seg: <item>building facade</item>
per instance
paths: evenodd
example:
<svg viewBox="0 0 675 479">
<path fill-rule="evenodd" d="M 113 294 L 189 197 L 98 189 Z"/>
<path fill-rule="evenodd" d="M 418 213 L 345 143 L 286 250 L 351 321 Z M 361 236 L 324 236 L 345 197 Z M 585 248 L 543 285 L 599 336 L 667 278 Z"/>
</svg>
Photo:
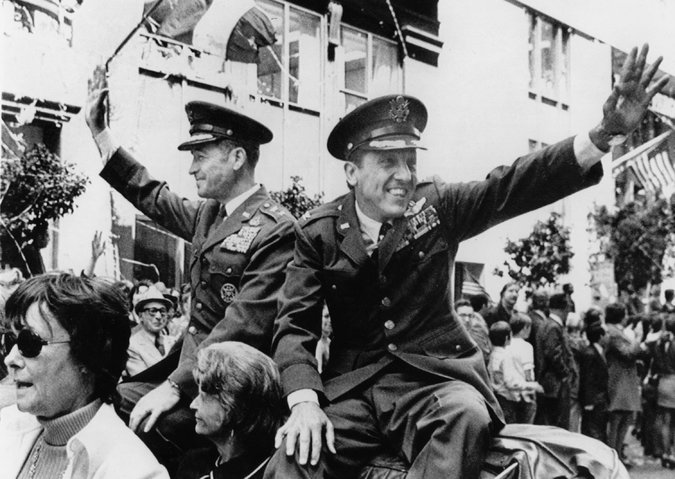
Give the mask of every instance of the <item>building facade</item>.
<svg viewBox="0 0 675 479">
<path fill-rule="evenodd" d="M 186 174 L 191 156 L 175 149 L 189 129 L 182 105 L 194 98 L 226 103 L 264 121 L 276 135 L 272 143 L 262 147 L 257 179 L 273 191 L 289 185 L 292 176 L 301 176 L 309 194 L 323 192 L 328 199 L 346 191 L 341 165 L 324 148 L 328 133 L 342 115 L 364 101 L 383 94 L 401 92 L 419 97 L 429 107 L 429 125 L 424 138 L 430 149 L 420 156 L 420 177 L 434 173 L 449 181 L 481 180 L 493 167 L 511 162 L 519 155 L 589 129 L 601 118 L 601 104 L 612 89 L 614 50 L 626 50 L 583 15 L 573 15 L 558 2 L 500 0 L 406 1 L 398 0 L 365 1 L 255 0 L 256 5 L 267 14 L 275 31 L 275 44 L 260 49 L 257 63 L 226 61 L 221 53 L 195 40 L 211 32 L 206 21 L 190 35 L 167 37 L 143 26 L 109 63 L 111 125 L 120 142 L 132 149 L 154 174 L 167 180 L 174 191 L 194 199 L 194 181 Z M 44 141 L 67 161 L 76 162 L 92 181 L 74 214 L 67 216 L 51 229 L 53 240 L 45 255 L 51 267 L 80 269 L 86 264 L 91 236 L 96 229 L 110 232 L 110 244 L 97 269 L 98 274 L 136 276 L 158 268 L 161 280 L 171 285 L 184 281 L 188 245 L 148 221 L 97 177 L 101 165 L 81 115 L 76 115 L 86 99 L 86 79 L 95 64 L 106 61 L 154 2 L 86 0 L 79 2 L 3 0 L 3 11 L 12 24 L 30 21 L 33 31 L 5 32 L 3 41 L 22 45 L 2 44 L 10 79 L 3 80 L 3 118 L 13 132 L 22 131 L 25 138 Z M 592 283 L 587 261 L 591 246 L 586 234 L 588 214 L 594 203 L 611 204 L 616 200 L 613 175 L 607 174 L 601 185 L 546 208 L 511 221 L 465 243 L 459 250 L 460 274 L 467 268 L 493 295 L 505 280 L 491 274 L 503 261 L 505 240 L 527 236 L 535 220 L 547 217 L 551 209 L 561 213 L 572 234 L 575 257 L 569 280 L 580 287 Z M 37 26 L 61 38 L 35 44 Z M 38 111 L 32 122 L 24 121 L 28 105 Z M 574 2 L 573 8 L 583 13 L 584 3 Z M 612 157 L 604 160 L 610 172 Z M 590 299 L 579 297 L 581 305 Z"/>
</svg>

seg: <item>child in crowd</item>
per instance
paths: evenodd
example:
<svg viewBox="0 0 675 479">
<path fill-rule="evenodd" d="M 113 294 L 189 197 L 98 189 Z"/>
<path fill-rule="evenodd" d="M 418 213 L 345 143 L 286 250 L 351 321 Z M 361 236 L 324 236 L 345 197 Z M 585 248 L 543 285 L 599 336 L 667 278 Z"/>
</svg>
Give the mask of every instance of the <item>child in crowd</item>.
<svg viewBox="0 0 675 479">
<path fill-rule="evenodd" d="M 532 368 L 528 366 L 529 373 L 515 360 L 510 348 L 512 331 L 508 322 L 499 321 L 490 326 L 490 337 L 493 347 L 488 367 L 492 387 L 501 406 L 507 423 L 518 423 L 522 422 L 531 423 L 536 411 L 536 403 L 533 398 L 535 392 L 543 392 L 542 387 L 534 381 L 531 374 Z M 520 325 L 519 338 L 527 337 Z M 520 346 L 520 342 L 516 341 L 517 347 Z M 517 321 L 525 321 L 521 318 Z M 530 378 L 525 374 L 530 374 Z"/>
</svg>

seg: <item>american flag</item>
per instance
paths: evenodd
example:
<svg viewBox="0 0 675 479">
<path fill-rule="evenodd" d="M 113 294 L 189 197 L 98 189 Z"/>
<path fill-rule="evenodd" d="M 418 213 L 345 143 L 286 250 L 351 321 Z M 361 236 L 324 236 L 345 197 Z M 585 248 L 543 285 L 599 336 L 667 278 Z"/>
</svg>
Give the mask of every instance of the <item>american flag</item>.
<svg viewBox="0 0 675 479">
<path fill-rule="evenodd" d="M 673 130 L 669 130 L 627 153 L 613 162 L 612 172 L 615 179 L 628 169 L 632 170 L 638 182 L 648 191 L 666 196 L 672 195 L 675 191 L 675 168 L 668 147 L 668 138 L 672 137 Z"/>
</svg>

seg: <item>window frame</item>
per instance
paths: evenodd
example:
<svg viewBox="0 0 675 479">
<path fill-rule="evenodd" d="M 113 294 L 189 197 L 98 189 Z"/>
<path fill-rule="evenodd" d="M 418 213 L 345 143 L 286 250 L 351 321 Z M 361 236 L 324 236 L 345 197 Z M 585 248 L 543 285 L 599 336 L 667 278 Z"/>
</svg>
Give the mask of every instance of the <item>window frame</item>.
<svg viewBox="0 0 675 479">
<path fill-rule="evenodd" d="M 527 11 L 528 23 L 528 65 L 529 75 L 528 94 L 531 99 L 565 110 L 569 109 L 571 70 L 571 28 L 539 12 Z M 554 62 L 554 83 L 552 91 L 544 85 L 541 55 L 542 49 L 541 45 L 543 22 L 550 24 L 554 32 L 553 38 Z"/>
<path fill-rule="evenodd" d="M 374 97 L 371 89 L 373 69 L 373 37 L 399 48 L 398 42 L 342 22 L 340 26 L 340 35 L 342 40 L 344 36 L 343 28 L 346 28 L 358 33 L 366 34 L 366 61 L 365 88 L 366 92 L 364 93 L 349 89 L 342 85 L 338 86 L 338 92 L 345 101 L 345 110 L 346 108 L 346 95 L 361 98 L 364 102 Z M 403 84 L 403 66 L 401 62 L 397 60 L 396 64 L 397 76 L 397 81 L 400 89 L 402 90 Z M 340 67 L 344 72 L 344 60 Z"/>
</svg>

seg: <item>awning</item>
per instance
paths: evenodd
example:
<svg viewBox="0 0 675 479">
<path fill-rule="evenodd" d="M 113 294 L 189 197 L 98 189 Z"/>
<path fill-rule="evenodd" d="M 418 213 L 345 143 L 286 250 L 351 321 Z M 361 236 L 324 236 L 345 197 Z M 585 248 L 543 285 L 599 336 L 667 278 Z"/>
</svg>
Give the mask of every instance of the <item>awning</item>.
<svg viewBox="0 0 675 479">
<path fill-rule="evenodd" d="M 247 63 L 255 63 L 258 59 L 258 48 L 276 43 L 275 31 L 271 21 L 263 11 L 255 5 L 254 0 L 183 0 L 179 2 L 164 1 L 153 13 L 150 18 L 158 25 L 156 33 L 189 44 L 213 54 L 223 56 L 228 60 Z M 152 0 L 145 3 L 146 12 L 156 1 Z"/>
</svg>

